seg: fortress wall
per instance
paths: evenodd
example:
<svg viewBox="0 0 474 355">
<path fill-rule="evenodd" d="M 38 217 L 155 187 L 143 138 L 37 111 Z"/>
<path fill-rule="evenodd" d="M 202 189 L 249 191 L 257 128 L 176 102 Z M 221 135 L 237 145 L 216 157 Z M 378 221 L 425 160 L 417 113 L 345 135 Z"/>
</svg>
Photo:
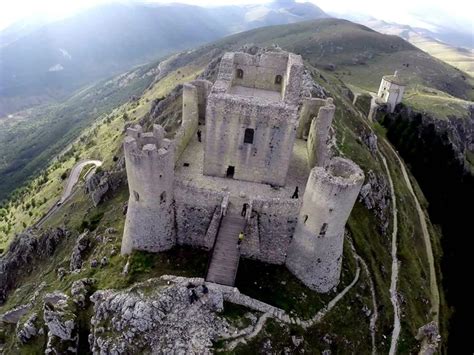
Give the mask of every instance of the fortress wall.
<svg viewBox="0 0 474 355">
<path fill-rule="evenodd" d="M 228 166 L 235 166 L 234 179 L 259 182 L 282 186 L 285 182 L 295 138 L 297 118 L 297 107 L 279 103 L 271 104 L 256 104 L 254 99 L 240 97 L 238 98 L 228 95 L 211 95 L 208 100 L 204 162 L 204 174 L 213 176 L 226 177 Z M 254 139 L 252 144 L 243 142 L 246 128 L 254 129 Z"/>
<path fill-rule="evenodd" d="M 291 104 L 298 105 L 300 101 L 301 97 L 301 88 L 303 77 L 304 71 L 304 67 L 303 62 L 301 56 L 289 52 L 288 57 L 288 61 L 286 73 L 286 77 L 284 80 L 284 85 L 283 89 L 284 97 L 284 101 L 285 101 Z"/>
<path fill-rule="evenodd" d="M 288 53 L 271 52 L 258 55 L 251 55 L 246 53 L 239 52 L 235 53 L 233 65 L 234 69 L 232 85 L 239 85 L 247 87 L 282 92 L 283 82 L 278 85 L 275 81 L 276 75 L 281 75 L 283 80 L 286 76 L 288 57 Z M 243 78 L 238 78 L 236 74 L 237 69 L 242 69 L 244 73 Z"/>
<path fill-rule="evenodd" d="M 207 102 L 207 98 L 210 92 L 212 85 L 211 81 L 200 79 L 198 80 L 194 80 L 189 83 L 197 88 L 197 99 L 198 109 L 199 123 L 204 125 L 205 121 L 205 117 Z"/>
<path fill-rule="evenodd" d="M 189 143 L 190 139 L 197 133 L 199 118 L 199 99 L 198 88 L 191 84 L 187 83 L 183 85 L 182 115 L 182 123 L 180 128 L 176 132 L 174 139 L 176 150 L 175 157 L 177 161 Z"/>
<path fill-rule="evenodd" d="M 243 253 L 243 257 L 249 257 L 273 264 L 282 264 L 285 262 L 287 251 L 293 235 L 297 221 L 298 213 L 301 202 L 298 200 L 289 199 L 285 200 L 279 199 L 264 199 L 260 200 L 254 200 L 252 204 L 254 215 L 252 219 L 256 220 L 257 228 L 249 229 L 255 233 L 248 236 L 252 242 L 253 248 Z M 257 237 L 258 243 L 254 242 Z"/>
<path fill-rule="evenodd" d="M 339 283 L 342 259 L 345 225 L 364 180 L 364 175 L 361 169 L 352 161 L 341 158 L 335 158 L 330 161 L 327 168 L 317 167 L 312 169 L 308 180 L 294 235 L 289 248 L 286 263 L 288 269 L 306 285 L 312 289 L 321 292 L 328 292 Z"/>
<path fill-rule="evenodd" d="M 130 195 L 129 199 L 122 243 L 122 254 L 127 254 L 134 250 L 143 250 L 156 252 L 170 249 L 175 243 L 173 192 L 174 168 L 174 147 L 171 141 L 163 138 L 165 132 L 161 126 L 154 125 L 152 133 L 143 133 L 140 126 L 128 130 L 124 145 L 124 149 L 129 190 Z"/>
<path fill-rule="evenodd" d="M 177 243 L 181 245 L 188 245 L 207 249 L 211 249 L 215 240 L 217 229 L 214 233 L 208 229 L 212 228 L 216 229 L 216 209 L 220 212 L 220 205 L 226 192 L 220 192 L 208 190 L 190 185 L 180 181 L 176 181 L 175 186 L 175 191 L 177 239 Z"/>
<path fill-rule="evenodd" d="M 300 139 L 307 139 L 313 118 L 317 117 L 318 112 L 320 107 L 324 106 L 326 104 L 326 100 L 317 98 L 307 98 L 303 99 L 296 136 Z"/>
<path fill-rule="evenodd" d="M 335 106 L 331 103 L 329 103 L 319 109 L 318 115 L 311 123 L 307 144 L 308 158 L 309 167 L 320 166 L 324 166 L 328 160 L 329 154 L 327 140 L 328 140 L 329 132 L 335 112 Z"/>
</svg>

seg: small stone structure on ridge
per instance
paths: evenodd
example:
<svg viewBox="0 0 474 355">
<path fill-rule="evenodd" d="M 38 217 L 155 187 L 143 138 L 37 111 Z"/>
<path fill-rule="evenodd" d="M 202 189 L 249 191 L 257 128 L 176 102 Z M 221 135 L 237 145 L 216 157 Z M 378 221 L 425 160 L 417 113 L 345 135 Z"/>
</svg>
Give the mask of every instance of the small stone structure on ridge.
<svg viewBox="0 0 474 355">
<path fill-rule="evenodd" d="M 377 96 L 377 99 L 382 102 L 387 104 L 390 113 L 393 113 L 397 104 L 401 102 L 402 100 L 406 85 L 405 83 L 399 75 L 397 70 L 396 72 L 395 70 L 394 75 L 387 75 L 383 76 L 381 82 Z"/>
<path fill-rule="evenodd" d="M 255 55 L 239 52 L 224 54 L 215 84 L 205 80 L 196 80 L 184 85 L 182 124 L 171 141 L 165 138 L 162 126 L 155 125 L 152 132 L 145 133 L 140 126 L 128 128 L 124 147 L 130 195 L 122 244 L 122 254 L 129 254 L 132 250 L 163 251 L 177 245 L 189 245 L 210 250 L 219 244 L 219 233 L 233 228 L 223 228 L 227 214 L 241 219 L 245 228 L 245 238 L 238 250 L 240 256 L 274 264 L 286 264 L 289 270 L 307 286 L 319 292 L 328 292 L 339 283 L 341 268 L 345 225 L 364 180 L 364 173 L 353 161 L 341 158 L 331 158 L 327 143 L 330 129 L 336 108 L 332 99 L 301 97 L 304 66 L 300 56 L 279 50 L 261 52 Z M 237 248 L 238 234 L 234 236 Z"/>
</svg>

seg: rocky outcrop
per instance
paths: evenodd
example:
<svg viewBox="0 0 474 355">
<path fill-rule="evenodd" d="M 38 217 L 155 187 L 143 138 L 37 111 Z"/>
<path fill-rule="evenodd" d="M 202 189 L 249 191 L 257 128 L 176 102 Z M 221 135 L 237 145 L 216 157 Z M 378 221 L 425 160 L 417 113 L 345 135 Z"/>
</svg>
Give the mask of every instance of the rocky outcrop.
<svg viewBox="0 0 474 355">
<path fill-rule="evenodd" d="M 391 199 L 388 185 L 385 175 L 377 174 L 371 170 L 366 174 L 366 180 L 360 191 L 359 197 L 359 201 L 361 201 L 367 209 L 371 210 L 375 215 L 378 221 L 379 228 L 382 234 L 386 236 L 390 221 L 390 213 Z"/>
<path fill-rule="evenodd" d="M 89 231 L 86 230 L 85 232 L 79 235 L 77 239 L 71 255 L 70 266 L 70 271 L 80 270 L 82 267 L 83 259 L 89 248 L 91 244 L 91 237 Z"/>
<path fill-rule="evenodd" d="M 88 299 L 87 299 L 91 292 L 94 284 L 95 280 L 91 278 L 85 278 L 73 282 L 71 289 L 71 294 L 73 302 L 80 308 L 84 308 L 86 306 Z"/>
<path fill-rule="evenodd" d="M 422 355 L 431 355 L 437 352 L 439 345 L 441 341 L 441 337 L 439 333 L 439 329 L 437 323 L 433 321 L 419 328 L 418 333 L 416 339 L 422 342 L 421 348 L 419 354 Z"/>
<path fill-rule="evenodd" d="M 17 338 L 22 344 L 26 344 L 29 340 L 38 335 L 41 329 L 39 329 L 36 323 L 37 323 L 38 319 L 38 313 L 34 313 L 23 323 L 18 324 L 17 329 Z"/>
<path fill-rule="evenodd" d="M 124 182 L 126 178 L 122 167 L 121 169 L 112 171 L 101 171 L 96 173 L 89 178 L 86 182 L 86 193 L 88 193 L 95 207 L 100 203 L 112 192 L 118 189 Z"/>
<path fill-rule="evenodd" d="M 94 305 L 94 314 L 91 321 L 92 328 L 89 340 L 92 352 L 96 354 L 102 354 L 113 353 L 117 354 L 134 353 L 177 353 L 196 354 L 209 353 L 212 346 L 212 341 L 227 332 L 228 324 L 215 313 L 223 309 L 223 302 L 222 293 L 204 287 L 202 281 L 194 283 L 187 280 L 179 281 L 170 281 L 163 278 L 147 280 L 124 291 L 106 290 L 98 291 L 90 297 Z"/>
<path fill-rule="evenodd" d="M 76 321 L 75 309 L 70 305 L 68 296 L 60 293 L 55 293 L 46 295 L 43 309 L 44 313 L 44 322 L 48 330 L 48 334 L 47 346 L 45 354 L 57 354 L 76 353 L 77 351 L 78 339 Z"/>
<path fill-rule="evenodd" d="M 8 251 L 0 258 L 0 304 L 4 303 L 9 291 L 16 286 L 17 278 L 21 275 L 27 275 L 34 269 L 36 261 L 52 255 L 61 239 L 67 234 L 63 229 L 58 228 L 46 231 L 41 234 L 32 229 L 28 229 L 15 237 L 9 246 Z"/>
</svg>

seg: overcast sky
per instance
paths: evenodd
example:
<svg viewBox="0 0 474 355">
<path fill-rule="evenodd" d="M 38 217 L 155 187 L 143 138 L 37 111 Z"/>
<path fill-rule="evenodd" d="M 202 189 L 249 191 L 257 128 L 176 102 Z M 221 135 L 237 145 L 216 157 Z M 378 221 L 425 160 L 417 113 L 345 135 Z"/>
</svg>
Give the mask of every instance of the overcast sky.
<svg viewBox="0 0 474 355">
<path fill-rule="evenodd" d="M 309 0 L 328 12 L 338 13 L 363 14 L 387 21 L 426 27 L 431 23 L 448 23 L 466 30 L 474 31 L 474 0 L 399 0 L 391 2 L 379 0 Z M 99 3 L 112 2 L 111 0 L 0 0 L 0 29 L 4 28 L 10 24 L 25 17 L 38 16 L 45 18 L 60 18 L 66 16 L 86 7 L 92 6 Z M 264 0 L 174 0 L 178 2 L 199 5 L 210 6 L 240 4 L 255 4 L 269 2 Z M 171 2 L 166 0 L 148 0 L 148 2 Z M 125 0 L 129 2 L 135 0 Z"/>
</svg>

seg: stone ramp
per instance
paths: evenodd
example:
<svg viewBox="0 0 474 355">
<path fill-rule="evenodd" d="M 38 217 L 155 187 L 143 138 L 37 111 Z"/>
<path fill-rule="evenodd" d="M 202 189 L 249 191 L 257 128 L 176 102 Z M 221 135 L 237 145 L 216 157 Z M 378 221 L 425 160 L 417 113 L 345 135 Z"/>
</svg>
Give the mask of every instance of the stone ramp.
<svg viewBox="0 0 474 355">
<path fill-rule="evenodd" d="M 207 274 L 206 281 L 229 286 L 233 286 L 234 284 L 240 257 L 240 250 L 237 246 L 239 233 L 245 229 L 246 222 L 244 217 L 232 214 L 228 214 L 227 216 L 223 217 L 214 247 L 213 253 Z"/>
</svg>

